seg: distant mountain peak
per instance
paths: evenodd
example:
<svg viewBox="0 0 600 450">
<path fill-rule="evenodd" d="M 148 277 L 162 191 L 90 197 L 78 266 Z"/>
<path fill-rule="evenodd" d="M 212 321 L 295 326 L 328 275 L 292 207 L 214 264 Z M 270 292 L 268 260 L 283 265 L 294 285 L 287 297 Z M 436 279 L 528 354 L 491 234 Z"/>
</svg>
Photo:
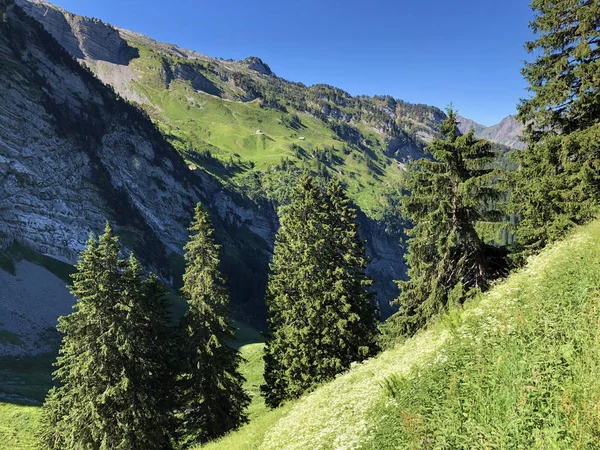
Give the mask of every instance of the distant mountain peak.
<svg viewBox="0 0 600 450">
<path fill-rule="evenodd" d="M 274 75 L 270 67 L 259 58 L 255 56 L 251 56 L 241 61 L 242 63 L 246 64 L 249 69 L 267 75 Z"/>
<path fill-rule="evenodd" d="M 479 124 L 471 119 L 460 116 L 457 117 L 459 130 L 463 134 L 469 131 L 474 128 L 476 137 L 484 139 L 516 149 L 520 149 L 524 148 L 524 144 L 520 138 L 523 133 L 523 126 L 514 115 L 509 115 L 501 120 L 498 124 L 489 127 Z"/>
</svg>

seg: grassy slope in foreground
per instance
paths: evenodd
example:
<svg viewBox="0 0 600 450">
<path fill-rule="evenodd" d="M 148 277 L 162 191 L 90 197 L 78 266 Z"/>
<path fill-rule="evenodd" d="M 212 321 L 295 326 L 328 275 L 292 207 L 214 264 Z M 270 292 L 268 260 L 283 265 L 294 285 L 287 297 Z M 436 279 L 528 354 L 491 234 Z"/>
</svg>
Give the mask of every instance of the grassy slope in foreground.
<svg viewBox="0 0 600 450">
<path fill-rule="evenodd" d="M 211 449 L 263 448 L 267 449 L 434 448 L 438 449 L 511 448 L 600 448 L 600 329 L 600 221 L 595 221 L 531 260 L 527 267 L 497 285 L 488 293 L 471 302 L 462 310 L 453 311 L 424 332 L 350 371 L 289 406 L 269 412 L 239 431 L 205 447 Z"/>
<path fill-rule="evenodd" d="M 41 410 L 39 407 L 31 406 L 26 406 L 2 403 L 0 399 L 0 450 L 34 450 L 39 448 L 36 438 Z"/>
</svg>

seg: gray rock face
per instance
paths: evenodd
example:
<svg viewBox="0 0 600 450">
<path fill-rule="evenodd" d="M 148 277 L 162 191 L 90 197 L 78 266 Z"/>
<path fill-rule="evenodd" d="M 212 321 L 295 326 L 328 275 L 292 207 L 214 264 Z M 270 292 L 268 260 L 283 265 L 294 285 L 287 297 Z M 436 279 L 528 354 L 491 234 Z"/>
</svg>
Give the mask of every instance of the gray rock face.
<svg viewBox="0 0 600 450">
<path fill-rule="evenodd" d="M 246 64 L 249 69 L 265 75 L 273 75 L 273 73 L 268 65 L 261 60 L 260 58 L 256 57 L 249 57 L 242 61 L 242 62 Z"/>
<path fill-rule="evenodd" d="M 217 86 L 196 70 L 192 64 L 182 63 L 177 63 L 171 70 L 173 79 L 185 82 L 190 82 L 191 86 L 196 90 L 208 93 L 212 95 L 220 96 L 222 92 Z"/>
<path fill-rule="evenodd" d="M 0 326 L 0 355 L 20 356 L 46 353 L 53 350 L 58 342 L 58 334 L 55 329 L 57 322 L 57 317 L 69 314 L 75 301 L 66 287 L 66 283 L 42 267 L 26 261 L 21 261 L 16 266 L 15 275 L 0 270 Z"/>
<path fill-rule="evenodd" d="M 32 38 L 23 27 L 24 44 L 20 49 L 11 49 L 6 33 L 0 36 L 0 77 L 6 85 L 0 91 L 0 212 L 0 231 L 39 251 L 70 262 L 75 261 L 91 230 L 99 232 L 108 218 L 120 227 L 132 229 L 144 236 L 147 244 L 157 239 L 164 247 L 152 257 L 149 252 L 146 261 L 157 268 L 166 252 L 179 251 L 187 236 L 186 223 L 201 192 L 189 183 L 186 168 L 174 150 L 156 138 L 149 123 L 140 123 L 123 105 L 107 97 L 107 92 L 98 81 L 82 78 L 83 71 L 73 61 L 70 68 L 41 49 L 37 36 Z"/>
<path fill-rule="evenodd" d="M 125 64 L 136 55 L 136 51 L 128 45 L 127 41 L 123 39 L 115 28 L 98 20 L 74 15 L 60 10 L 55 7 L 41 0 L 17 0 L 16 3 L 20 6 L 30 15 L 38 20 L 43 20 L 48 26 L 54 30 L 54 35 L 72 55 L 79 59 L 91 59 L 110 62 L 116 64 Z"/>
<path fill-rule="evenodd" d="M 488 127 L 479 124 L 470 119 L 458 116 L 459 125 L 459 129 L 463 134 L 467 133 L 470 129 L 475 129 L 474 133 L 476 137 L 489 140 L 515 149 L 521 149 L 525 148 L 525 144 L 520 139 L 524 130 L 524 126 L 517 120 L 515 116 L 507 116 L 498 124 Z"/>
</svg>

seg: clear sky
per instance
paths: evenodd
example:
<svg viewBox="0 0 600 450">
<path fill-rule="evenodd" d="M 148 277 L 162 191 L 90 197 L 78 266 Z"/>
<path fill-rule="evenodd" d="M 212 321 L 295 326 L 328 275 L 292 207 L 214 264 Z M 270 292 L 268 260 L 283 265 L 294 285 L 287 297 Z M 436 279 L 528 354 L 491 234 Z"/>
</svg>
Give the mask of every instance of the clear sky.
<svg viewBox="0 0 600 450">
<path fill-rule="evenodd" d="M 238 59 L 258 55 L 279 76 L 306 84 L 325 83 L 339 87 L 354 95 L 390 95 L 407 101 L 434 105 L 443 108 L 451 101 L 462 115 L 488 126 L 515 112 L 519 98 L 526 96 L 525 83 L 520 74 L 522 62 L 527 56 L 523 45 L 532 36 L 527 24 L 533 16 L 526 0 L 273 0 L 54 0 L 55 4 L 75 13 L 99 18 L 108 23 L 145 34 L 157 40 L 173 43 L 209 56 Z"/>
</svg>

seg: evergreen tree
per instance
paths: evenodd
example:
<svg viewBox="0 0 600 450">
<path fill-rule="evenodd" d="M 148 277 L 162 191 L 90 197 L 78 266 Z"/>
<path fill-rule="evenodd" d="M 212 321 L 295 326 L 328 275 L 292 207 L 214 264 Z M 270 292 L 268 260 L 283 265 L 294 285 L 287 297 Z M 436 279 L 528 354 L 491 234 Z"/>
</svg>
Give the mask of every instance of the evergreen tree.
<svg viewBox="0 0 600 450">
<path fill-rule="evenodd" d="M 185 247 L 186 270 L 184 276 L 183 297 L 189 303 L 189 308 L 182 320 L 183 342 L 183 366 L 180 378 L 181 396 L 182 433 L 184 443 L 203 442 L 218 437 L 238 427 L 247 421 L 245 410 L 249 403 L 249 397 L 243 388 L 244 379 L 237 369 L 242 359 L 238 351 L 229 346 L 234 337 L 234 332 L 230 318 L 230 303 L 225 281 L 219 269 L 219 246 L 214 243 L 208 215 L 199 204 L 195 211 L 195 217 L 190 229 L 191 233 L 190 240 Z"/>
<path fill-rule="evenodd" d="M 527 52 L 538 54 L 534 61 L 526 63 L 522 72 L 529 85 L 529 91 L 534 95 L 530 98 L 522 101 L 519 107 L 519 118 L 526 124 L 528 141 L 536 142 L 548 135 L 568 134 L 572 132 L 585 129 L 597 123 L 600 119 L 600 3 L 595 0 L 532 0 L 531 5 L 535 15 L 530 27 L 536 35 L 536 40 L 526 43 Z"/>
<path fill-rule="evenodd" d="M 375 316 L 368 287 L 372 282 L 364 273 L 367 262 L 364 247 L 357 233 L 356 215 L 337 181 L 332 181 L 326 193 L 309 176 L 304 174 L 293 194 L 291 204 L 286 207 L 281 217 L 281 225 L 277 235 L 267 292 L 267 299 L 269 332 L 265 352 L 265 384 L 261 388 L 268 406 L 275 407 L 282 402 L 299 396 L 316 385 L 333 377 L 350 366 L 351 362 L 364 360 L 377 352 L 376 340 L 377 332 Z"/>
<path fill-rule="evenodd" d="M 128 261 L 120 260 L 117 240 L 107 223 L 105 232 L 97 241 L 91 236 L 78 264 L 71 291 L 77 300 L 73 313 L 59 319 L 58 329 L 64 336 L 54 377 L 61 385 L 51 390 L 44 405 L 42 436 L 44 447 L 51 449 L 72 450 L 135 449 L 171 449 L 168 431 L 170 413 L 165 405 L 163 350 L 154 333 L 156 329 L 165 330 L 168 322 L 165 303 L 160 299 L 164 293 L 156 285 L 157 281 L 153 278 L 147 281 L 142 280 L 140 266 L 133 257 Z M 154 296 L 145 296 L 150 291 Z"/>
<path fill-rule="evenodd" d="M 400 283 L 401 293 L 396 303 L 400 305 L 400 310 L 394 317 L 398 322 L 403 332 L 410 334 L 422 327 L 431 316 L 444 310 L 450 301 L 462 302 L 465 293 L 474 288 L 485 290 L 502 266 L 498 250 L 485 244 L 476 232 L 476 224 L 481 221 L 498 219 L 500 214 L 489 206 L 500 197 L 500 190 L 491 182 L 498 172 L 490 168 L 495 155 L 489 142 L 475 138 L 472 130 L 462 137 L 459 131 L 455 111 L 448 109 L 448 117 L 440 127 L 444 138 L 434 140 L 426 149 L 434 159 L 421 159 L 409 166 L 406 184 L 407 192 L 403 197 L 401 206 L 404 214 L 414 225 L 409 233 L 407 258 L 409 280 Z"/>
<path fill-rule="evenodd" d="M 520 168 L 512 174 L 512 204 L 520 219 L 516 233 L 517 243 L 517 258 L 533 253 L 564 234 L 573 225 L 582 223 L 597 214 L 600 189 L 600 166 L 598 151 L 600 128 L 600 3 L 590 0 L 535 0 L 531 3 L 536 16 L 530 25 L 537 39 L 526 44 L 527 51 L 538 54 L 533 62 L 526 63 L 523 73 L 533 97 L 522 101 L 519 107 L 519 119 L 526 124 L 525 135 L 527 149 L 513 152 Z"/>
</svg>

